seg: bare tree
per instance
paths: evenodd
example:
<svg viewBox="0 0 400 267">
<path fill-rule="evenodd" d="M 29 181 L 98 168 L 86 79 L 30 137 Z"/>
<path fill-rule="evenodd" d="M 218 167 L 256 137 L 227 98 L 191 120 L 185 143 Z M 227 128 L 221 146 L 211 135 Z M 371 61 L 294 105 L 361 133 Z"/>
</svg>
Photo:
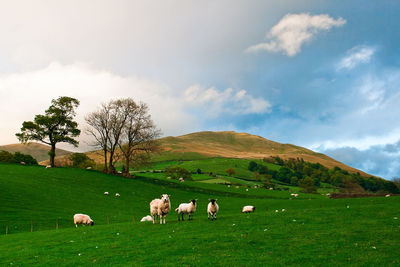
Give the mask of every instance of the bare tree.
<svg viewBox="0 0 400 267">
<path fill-rule="evenodd" d="M 119 160 L 121 156 L 124 158 L 125 164 L 124 175 L 129 176 L 129 170 L 134 160 L 134 164 L 140 164 L 148 160 L 148 154 L 156 149 L 157 145 L 155 140 L 161 133 L 157 130 L 149 114 L 147 105 L 143 103 L 137 104 L 130 98 L 124 99 L 112 100 L 107 103 L 102 105 L 100 109 L 89 114 L 85 119 L 90 126 L 86 131 L 95 138 L 94 145 L 102 149 L 104 156 L 104 172 L 112 173 L 116 172 L 114 165 Z M 118 152 L 117 148 L 121 149 Z"/>
<path fill-rule="evenodd" d="M 110 117 L 111 109 L 111 103 L 103 103 L 100 108 L 96 111 L 88 114 L 85 118 L 86 123 L 90 126 L 86 130 L 87 133 L 94 137 L 94 142 L 92 145 L 102 150 L 104 155 L 104 168 L 103 170 L 106 174 L 108 171 L 108 166 L 107 168 L 108 163 L 107 159 L 108 145 L 109 136 L 111 131 L 110 127 L 111 121 Z"/>
<path fill-rule="evenodd" d="M 124 163 L 124 176 L 130 176 L 130 168 L 133 164 L 137 166 L 148 161 L 150 153 L 156 151 L 158 147 L 156 140 L 160 135 L 160 131 L 157 129 L 148 113 L 148 106 L 144 103 L 135 103 L 133 99 L 130 98 L 121 100 L 122 107 L 122 111 L 125 115 L 123 116 L 125 123 L 122 129 L 118 145 L 125 162 Z"/>
</svg>

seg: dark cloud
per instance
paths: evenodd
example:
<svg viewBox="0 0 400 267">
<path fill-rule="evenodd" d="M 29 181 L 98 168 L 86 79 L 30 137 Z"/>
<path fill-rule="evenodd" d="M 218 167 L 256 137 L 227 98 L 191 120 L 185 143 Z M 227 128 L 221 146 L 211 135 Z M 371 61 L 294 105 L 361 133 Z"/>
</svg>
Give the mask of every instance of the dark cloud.
<svg viewBox="0 0 400 267">
<path fill-rule="evenodd" d="M 370 149 L 362 150 L 352 147 L 344 147 L 333 149 L 329 149 L 322 152 L 346 164 L 355 168 L 360 169 L 370 174 L 378 176 L 387 179 L 391 179 L 395 177 L 399 177 L 400 173 L 400 140 L 398 142 L 391 144 L 372 146 Z"/>
</svg>

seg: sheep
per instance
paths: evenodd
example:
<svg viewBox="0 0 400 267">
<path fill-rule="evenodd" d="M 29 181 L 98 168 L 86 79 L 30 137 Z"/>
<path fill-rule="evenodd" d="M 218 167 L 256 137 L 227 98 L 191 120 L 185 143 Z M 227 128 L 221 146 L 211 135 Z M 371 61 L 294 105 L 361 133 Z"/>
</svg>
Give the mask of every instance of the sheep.
<svg viewBox="0 0 400 267">
<path fill-rule="evenodd" d="M 20 163 L 21 165 L 25 165 L 26 163 L 22 161 Z"/>
<path fill-rule="evenodd" d="M 120 197 L 120 195 L 121 194 L 117 193 L 116 192 L 115 197 Z"/>
<path fill-rule="evenodd" d="M 210 202 L 209 203 L 207 207 L 208 218 L 209 220 L 211 215 L 211 220 L 216 220 L 216 215 L 219 210 L 219 207 L 217 203 L 216 204 L 217 199 L 209 199 Z"/>
<path fill-rule="evenodd" d="M 388 194 L 386 195 L 384 196 L 386 197 L 390 197 L 392 195 Z"/>
<path fill-rule="evenodd" d="M 242 210 L 242 213 L 250 213 L 255 211 L 255 207 L 253 206 L 247 205 L 249 206 L 244 206 Z"/>
<path fill-rule="evenodd" d="M 48 165 L 44 168 L 48 169 L 51 168 L 51 165 Z"/>
<path fill-rule="evenodd" d="M 180 182 L 184 182 L 184 180 L 181 176 L 179 179 Z"/>
<path fill-rule="evenodd" d="M 104 195 L 109 195 L 109 192 L 105 191 L 107 192 L 104 192 Z"/>
<path fill-rule="evenodd" d="M 90 170 L 93 168 L 90 166 L 89 166 L 85 169 Z"/>
<path fill-rule="evenodd" d="M 94 225 L 94 221 L 88 215 L 84 214 L 75 214 L 73 217 L 76 228 L 78 227 L 78 224 L 88 225 L 92 226 Z"/>
<path fill-rule="evenodd" d="M 142 222 L 153 221 L 153 220 L 152 216 L 148 215 L 144 217 L 143 217 L 140 222 Z"/>
<path fill-rule="evenodd" d="M 187 220 L 192 220 L 193 214 L 196 210 L 196 203 L 197 199 L 193 199 L 188 203 L 181 203 L 175 210 L 177 213 L 178 211 L 178 221 L 180 221 L 180 217 L 182 216 L 182 222 L 184 219 L 184 214 L 188 214 L 189 219 Z"/>
<path fill-rule="evenodd" d="M 296 193 L 292 193 L 289 195 L 296 197 L 297 199 L 298 195 L 297 193 Z"/>
<path fill-rule="evenodd" d="M 155 199 L 151 201 L 150 206 L 150 211 L 151 215 L 153 218 L 153 223 L 155 223 L 155 219 L 156 219 L 158 215 L 160 218 L 160 224 L 164 223 L 165 225 L 165 218 L 168 213 L 169 213 L 171 204 L 170 203 L 170 198 L 169 200 L 170 195 L 164 194 L 162 196 L 161 194 L 161 199 Z"/>
</svg>

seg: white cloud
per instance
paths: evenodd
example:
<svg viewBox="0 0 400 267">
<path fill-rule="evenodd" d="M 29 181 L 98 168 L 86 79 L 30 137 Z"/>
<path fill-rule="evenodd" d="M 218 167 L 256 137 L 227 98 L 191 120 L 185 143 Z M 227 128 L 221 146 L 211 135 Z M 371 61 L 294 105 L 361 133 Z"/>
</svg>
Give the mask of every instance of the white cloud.
<svg viewBox="0 0 400 267">
<path fill-rule="evenodd" d="M 271 52 L 282 52 L 288 56 L 293 56 L 300 52 L 302 45 L 306 42 L 311 40 L 317 33 L 324 31 L 328 31 L 333 27 L 338 27 L 343 26 L 346 22 L 346 20 L 340 17 L 336 20 L 328 15 L 327 14 L 315 15 L 311 15 L 308 13 L 302 13 L 298 14 L 286 14 L 277 24 L 272 27 L 267 35 L 268 42 L 258 44 L 251 46 L 246 49 L 246 52 L 256 52 L 264 50 Z"/>
<path fill-rule="evenodd" d="M 358 65 L 364 63 L 368 63 L 374 54 L 376 50 L 372 47 L 362 46 L 356 46 L 349 50 L 346 57 L 342 58 L 338 65 L 338 70 L 344 69 L 348 69 L 348 70 L 352 69 Z"/>
<path fill-rule="evenodd" d="M 199 85 L 193 85 L 185 90 L 184 95 L 186 103 L 193 107 L 194 106 L 204 109 L 209 115 L 216 116 L 222 113 L 239 114 L 262 114 L 270 111 L 271 104 L 266 100 L 262 98 L 256 98 L 249 94 L 244 90 L 235 90 L 231 88 L 228 88 L 222 91 L 214 87 L 206 88 Z"/>
<path fill-rule="evenodd" d="M 14 133 L 18 132 L 24 120 L 33 120 L 35 114 L 41 114 L 50 105 L 51 99 L 64 95 L 78 98 L 81 103 L 77 111 L 77 120 L 82 130 L 85 126 L 84 116 L 98 107 L 100 103 L 112 99 L 124 97 L 131 97 L 138 101 L 143 101 L 149 105 L 152 117 L 164 134 L 169 135 L 183 134 L 198 129 L 194 119 L 186 113 L 184 104 L 179 95 L 176 95 L 170 87 L 164 84 L 131 76 L 123 77 L 107 71 L 95 69 L 89 65 L 78 63 L 67 65 L 53 63 L 45 68 L 38 70 L 5 75 L 0 75 L 0 112 L 1 116 L 0 133 L 1 144 L 17 143 Z M 85 147 L 85 141 L 80 143 Z M 81 140 L 86 139 L 82 135 Z"/>
</svg>

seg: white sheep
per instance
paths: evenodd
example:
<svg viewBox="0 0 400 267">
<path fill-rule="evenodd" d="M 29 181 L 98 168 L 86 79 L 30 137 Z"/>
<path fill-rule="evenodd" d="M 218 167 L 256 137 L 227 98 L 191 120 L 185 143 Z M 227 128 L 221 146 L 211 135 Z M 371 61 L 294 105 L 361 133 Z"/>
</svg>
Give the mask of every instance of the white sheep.
<svg viewBox="0 0 400 267">
<path fill-rule="evenodd" d="M 178 221 L 180 221 L 180 217 L 182 217 L 182 222 L 184 219 L 184 214 L 188 214 L 189 219 L 187 220 L 192 220 L 193 214 L 196 210 L 197 203 L 196 205 L 196 203 L 197 199 L 193 199 L 188 203 L 181 203 L 175 210 L 177 213 L 178 211 Z"/>
<path fill-rule="evenodd" d="M 90 170 L 93 168 L 90 166 L 89 166 L 85 169 Z"/>
<path fill-rule="evenodd" d="M 207 207 L 208 218 L 209 220 L 211 215 L 211 220 L 216 220 L 216 215 L 219 210 L 219 207 L 217 203 L 216 204 L 217 199 L 209 199 L 210 202 L 209 203 Z"/>
<path fill-rule="evenodd" d="M 48 165 L 44 168 L 48 169 L 51 168 L 51 165 Z"/>
<path fill-rule="evenodd" d="M 109 195 L 109 192 L 105 191 L 107 192 L 104 192 L 104 195 Z"/>
<path fill-rule="evenodd" d="M 26 163 L 22 161 L 20 163 L 21 165 L 25 165 Z"/>
<path fill-rule="evenodd" d="M 296 193 L 292 193 L 289 195 L 296 197 L 297 199 L 298 195 L 297 193 Z"/>
<path fill-rule="evenodd" d="M 250 213 L 255 211 L 255 207 L 250 205 L 246 206 L 244 206 L 242 210 L 242 213 Z"/>
<path fill-rule="evenodd" d="M 78 227 L 78 224 L 89 225 L 93 226 L 94 225 L 94 221 L 88 215 L 84 214 L 75 214 L 73 217 L 75 226 Z"/>
<path fill-rule="evenodd" d="M 168 213 L 169 213 L 171 204 L 170 203 L 169 195 L 166 194 L 162 194 L 164 195 L 161 195 L 161 199 L 155 199 L 151 201 L 150 206 L 150 211 L 151 215 L 153 218 L 153 222 L 154 224 L 157 217 L 158 215 L 160 218 L 160 224 L 164 223 L 165 225 L 165 218 Z"/>
<path fill-rule="evenodd" d="M 179 179 L 180 182 L 184 182 L 184 180 L 181 176 Z"/>
<path fill-rule="evenodd" d="M 152 216 L 148 215 L 144 217 L 143 217 L 140 222 L 142 222 L 153 221 L 153 220 Z"/>
<path fill-rule="evenodd" d="M 392 195 L 388 194 L 386 195 L 384 196 L 386 197 L 390 197 Z"/>
<path fill-rule="evenodd" d="M 120 195 L 121 194 L 117 193 L 116 192 L 115 197 L 120 197 Z"/>
</svg>

